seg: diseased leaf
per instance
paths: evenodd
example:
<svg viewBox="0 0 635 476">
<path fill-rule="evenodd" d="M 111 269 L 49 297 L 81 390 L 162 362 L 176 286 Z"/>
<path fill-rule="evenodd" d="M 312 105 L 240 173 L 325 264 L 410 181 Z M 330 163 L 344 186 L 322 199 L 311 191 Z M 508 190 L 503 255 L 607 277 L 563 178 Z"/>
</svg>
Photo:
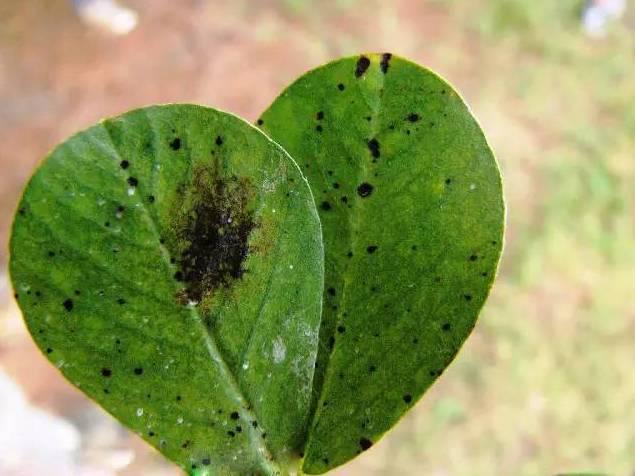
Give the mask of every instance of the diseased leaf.
<svg viewBox="0 0 635 476">
<path fill-rule="evenodd" d="M 323 283 L 323 254 L 319 221 L 308 185 L 290 156 L 259 131 L 234 116 L 203 107 L 172 105 L 137 110 L 105 121 L 65 141 L 44 161 L 26 188 L 13 226 L 10 269 L 19 304 L 35 341 L 65 377 L 186 471 L 208 474 L 285 474 L 303 446 L 309 410 L 320 318 Z"/>
<path fill-rule="evenodd" d="M 304 472 L 321 473 L 347 461 L 368 448 L 410 408 L 447 367 L 471 331 L 493 281 L 501 251 L 504 215 L 501 181 L 495 159 L 479 127 L 464 102 L 448 84 L 427 69 L 388 54 L 341 59 L 310 72 L 288 87 L 263 115 L 257 123 L 295 158 L 311 184 L 322 223 L 325 249 L 325 289 L 318 364 L 314 384 L 315 413 L 305 449 Z"/>
</svg>

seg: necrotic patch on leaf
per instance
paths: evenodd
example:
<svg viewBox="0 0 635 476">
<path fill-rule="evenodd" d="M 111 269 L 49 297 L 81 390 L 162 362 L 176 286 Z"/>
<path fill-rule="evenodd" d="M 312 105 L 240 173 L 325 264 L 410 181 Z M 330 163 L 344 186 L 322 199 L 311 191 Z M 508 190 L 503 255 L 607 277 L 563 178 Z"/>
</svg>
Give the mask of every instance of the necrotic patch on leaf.
<svg viewBox="0 0 635 476">
<path fill-rule="evenodd" d="M 193 169 L 191 184 L 179 187 L 174 231 L 175 237 L 171 251 L 177 256 L 176 263 L 179 268 L 174 278 L 185 283 L 185 297 L 187 301 L 200 302 L 207 294 L 220 287 L 228 287 L 245 273 L 244 263 L 249 251 L 249 235 L 256 225 L 252 200 L 255 195 L 255 188 L 248 179 L 234 176 L 221 177 L 214 166 L 198 166 Z"/>
</svg>

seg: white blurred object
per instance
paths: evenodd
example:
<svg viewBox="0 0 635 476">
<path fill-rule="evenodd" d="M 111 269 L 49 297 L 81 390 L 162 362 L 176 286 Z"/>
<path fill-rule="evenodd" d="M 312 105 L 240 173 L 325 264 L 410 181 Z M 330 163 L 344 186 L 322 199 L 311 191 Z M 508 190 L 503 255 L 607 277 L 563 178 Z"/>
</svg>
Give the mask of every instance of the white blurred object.
<svg viewBox="0 0 635 476">
<path fill-rule="evenodd" d="M 74 3 L 79 16 L 87 23 L 107 30 L 112 33 L 119 35 L 124 35 L 129 33 L 134 30 L 138 23 L 138 15 L 135 11 L 120 5 L 114 0 L 75 0 Z"/>
<path fill-rule="evenodd" d="M 60 476 L 76 474 L 74 459 L 80 445 L 80 434 L 74 426 L 62 419 L 29 405 L 19 388 L 7 375 L 0 370 L 0 473 L 4 476 L 27 476 L 43 474 Z"/>
<path fill-rule="evenodd" d="M 607 25 L 612 21 L 619 19 L 624 15 L 626 8 L 626 0 L 595 0 L 588 3 L 583 13 L 582 20 L 583 27 L 589 36 L 596 38 L 600 38 L 606 36 Z"/>
<path fill-rule="evenodd" d="M 77 428 L 69 422 L 29 404 L 18 386 L 0 369 L 0 476 L 115 476 L 115 471 L 130 464 L 134 456 L 131 450 L 115 450 L 103 440 L 93 451 L 91 455 L 82 454 L 81 435 Z M 89 460 L 96 460 L 92 465 Z"/>
</svg>

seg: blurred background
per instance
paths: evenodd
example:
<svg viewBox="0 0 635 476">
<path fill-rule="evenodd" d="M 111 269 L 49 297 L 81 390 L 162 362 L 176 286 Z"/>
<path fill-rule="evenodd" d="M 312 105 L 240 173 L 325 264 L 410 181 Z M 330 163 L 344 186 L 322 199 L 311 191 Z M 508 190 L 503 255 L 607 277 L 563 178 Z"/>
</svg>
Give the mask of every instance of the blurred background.
<svg viewBox="0 0 635 476">
<path fill-rule="evenodd" d="M 180 472 L 63 380 L 31 342 L 15 304 L 6 271 L 9 227 L 22 188 L 40 159 L 58 142 L 104 117 L 152 103 L 191 102 L 206 104 L 255 120 L 284 86 L 308 69 L 335 58 L 367 51 L 391 51 L 437 70 L 460 90 L 478 117 L 498 157 L 504 174 L 509 216 L 506 247 L 498 281 L 473 335 L 448 371 L 404 420 L 368 453 L 335 472 L 336 476 L 351 475 L 545 475 L 563 472 L 592 471 L 631 476 L 635 474 L 635 13 L 626 2 L 565 0 L 344 0 L 322 1 L 294 0 L 120 0 L 126 10 L 68 0 L 0 0 L 0 476 L 53 476 L 176 475 Z"/>
</svg>

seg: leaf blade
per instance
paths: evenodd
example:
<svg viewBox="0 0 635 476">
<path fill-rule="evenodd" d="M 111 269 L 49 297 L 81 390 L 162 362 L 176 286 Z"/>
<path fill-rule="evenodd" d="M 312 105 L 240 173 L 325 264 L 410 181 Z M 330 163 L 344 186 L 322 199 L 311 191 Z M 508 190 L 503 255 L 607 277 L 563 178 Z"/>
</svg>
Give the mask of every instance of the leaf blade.
<svg viewBox="0 0 635 476">
<path fill-rule="evenodd" d="M 312 380 L 320 314 L 323 265 L 319 223 L 309 188 L 290 156 L 254 129 L 234 116 L 198 106 L 174 105 L 137 110 L 99 124 L 64 143 L 44 162 L 27 187 L 14 224 L 11 243 L 11 275 L 25 319 L 37 344 L 72 382 L 187 471 L 210 466 L 221 474 L 239 474 L 256 470 L 275 475 L 296 458 L 308 417 L 308 391 Z M 273 342 L 285 347 L 285 358 L 275 362 Z M 197 232 L 204 232 L 206 240 L 198 240 Z"/>
<path fill-rule="evenodd" d="M 445 81 L 422 67 L 388 54 L 339 59 L 304 75 L 285 90 L 259 119 L 260 127 L 294 156 L 311 184 L 322 222 L 325 246 L 325 295 L 314 399 L 316 411 L 305 451 L 304 472 L 318 474 L 345 462 L 366 449 L 399 420 L 449 364 L 472 329 L 494 279 L 501 251 L 504 213 L 500 175 L 492 153 L 480 129 L 464 102 Z"/>
</svg>

